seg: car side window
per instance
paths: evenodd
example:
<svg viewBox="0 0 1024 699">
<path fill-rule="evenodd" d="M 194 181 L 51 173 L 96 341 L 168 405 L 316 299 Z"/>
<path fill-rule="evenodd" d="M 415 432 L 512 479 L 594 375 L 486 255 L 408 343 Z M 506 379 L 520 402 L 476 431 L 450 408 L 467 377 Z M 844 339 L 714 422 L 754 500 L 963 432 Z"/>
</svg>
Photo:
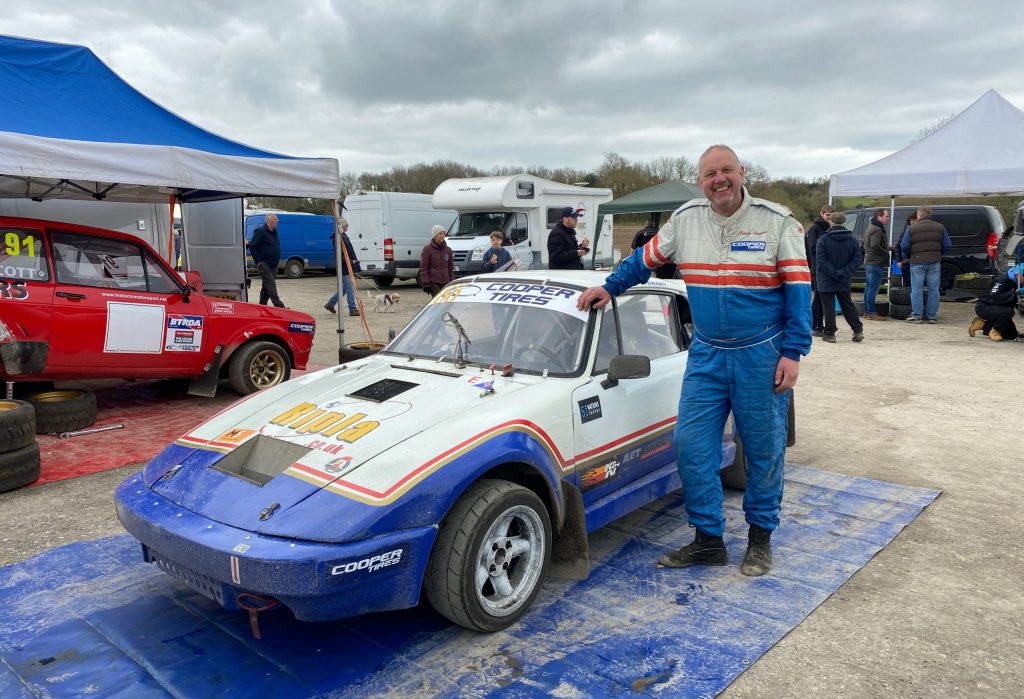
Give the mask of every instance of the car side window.
<svg viewBox="0 0 1024 699">
<path fill-rule="evenodd" d="M 92 287 L 134 290 L 147 290 L 146 275 L 140 248 L 127 242 L 95 236 L 90 236 L 56 231 L 51 234 L 58 282 Z"/>
<path fill-rule="evenodd" d="M 169 277 L 167 271 L 152 256 L 148 251 L 144 251 L 144 257 L 147 283 L 149 291 L 155 293 L 163 293 L 167 294 L 177 292 L 181 290 L 179 286 Z"/>
<path fill-rule="evenodd" d="M 644 355 L 653 360 L 680 352 L 682 349 L 678 315 L 669 296 L 664 294 L 637 294 L 623 297 L 619 307 L 619 322 L 622 333 L 623 353 L 633 355 Z"/>
<path fill-rule="evenodd" d="M 612 303 L 608 303 L 602 311 L 597 343 L 597 351 L 594 369 L 594 374 L 607 372 L 611 358 L 621 354 L 619 344 L 616 319 Z"/>
<path fill-rule="evenodd" d="M 50 277 L 42 234 L 36 230 L 19 228 L 2 228 L 0 232 L 0 277 L 30 281 L 47 281 Z"/>
</svg>

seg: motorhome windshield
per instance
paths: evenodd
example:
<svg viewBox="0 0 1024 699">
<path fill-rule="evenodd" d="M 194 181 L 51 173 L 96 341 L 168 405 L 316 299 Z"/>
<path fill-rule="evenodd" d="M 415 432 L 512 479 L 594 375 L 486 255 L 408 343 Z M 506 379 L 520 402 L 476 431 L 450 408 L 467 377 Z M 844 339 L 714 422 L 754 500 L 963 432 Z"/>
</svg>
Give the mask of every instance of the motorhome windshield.
<svg viewBox="0 0 1024 699">
<path fill-rule="evenodd" d="M 448 237 L 468 237 L 487 236 L 496 231 L 504 231 L 507 220 L 515 214 L 508 212 L 474 212 L 460 214 L 455 220 L 448 232 Z"/>
</svg>

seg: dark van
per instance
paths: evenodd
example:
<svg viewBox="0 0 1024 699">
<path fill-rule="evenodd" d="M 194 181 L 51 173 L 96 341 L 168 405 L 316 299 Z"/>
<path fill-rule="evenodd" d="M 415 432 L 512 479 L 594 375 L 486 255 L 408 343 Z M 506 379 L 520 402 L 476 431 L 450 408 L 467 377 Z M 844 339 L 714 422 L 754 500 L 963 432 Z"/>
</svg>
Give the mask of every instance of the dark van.
<svg viewBox="0 0 1024 699">
<path fill-rule="evenodd" d="M 954 288 L 955 276 L 966 273 L 995 276 L 1003 269 L 997 259 L 1000 236 L 1005 227 L 1002 217 L 994 207 L 981 205 L 932 205 L 933 219 L 941 223 L 949 234 L 952 246 L 942 258 L 940 290 L 943 295 Z M 857 209 L 844 211 L 847 217 L 845 227 L 852 231 L 856 239 L 863 245 L 864 235 L 876 208 L 857 207 Z M 907 217 L 917 210 L 918 205 L 897 205 L 890 223 L 893 244 L 898 245 L 903 234 Z M 854 282 L 864 284 L 864 272 L 862 268 L 854 275 Z"/>
<path fill-rule="evenodd" d="M 281 248 L 281 255 L 278 271 L 283 273 L 287 278 L 299 278 L 308 270 L 334 271 L 336 267 L 332 237 L 334 233 L 334 217 L 301 213 L 276 212 L 278 217 L 278 232 Z M 265 223 L 267 213 L 255 213 L 245 217 L 245 237 L 248 242 L 251 238 L 256 228 Z M 247 267 L 253 267 L 251 256 L 247 256 Z"/>
</svg>

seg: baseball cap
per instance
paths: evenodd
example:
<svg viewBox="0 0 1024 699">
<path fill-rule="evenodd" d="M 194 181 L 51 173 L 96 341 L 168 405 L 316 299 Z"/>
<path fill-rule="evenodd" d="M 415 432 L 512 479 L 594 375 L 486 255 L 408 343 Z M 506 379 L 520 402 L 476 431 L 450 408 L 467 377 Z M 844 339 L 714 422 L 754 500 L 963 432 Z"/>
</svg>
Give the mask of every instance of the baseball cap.
<svg viewBox="0 0 1024 699">
<path fill-rule="evenodd" d="M 584 215 L 584 209 L 576 209 L 572 207 L 564 207 L 561 212 L 560 217 L 569 217 L 578 218 Z"/>
</svg>

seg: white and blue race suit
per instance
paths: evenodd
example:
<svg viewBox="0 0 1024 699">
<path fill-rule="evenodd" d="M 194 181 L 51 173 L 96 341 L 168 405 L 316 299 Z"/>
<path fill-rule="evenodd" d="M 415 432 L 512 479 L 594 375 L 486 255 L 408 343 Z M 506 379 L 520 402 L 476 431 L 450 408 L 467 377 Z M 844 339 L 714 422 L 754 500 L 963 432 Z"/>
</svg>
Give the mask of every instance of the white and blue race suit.
<svg viewBox="0 0 1024 699">
<path fill-rule="evenodd" d="M 730 218 L 714 213 L 707 199 L 692 200 L 678 209 L 656 236 L 620 264 L 603 286 L 613 296 L 649 279 L 652 270 L 669 261 L 676 264 L 686 285 L 695 330 L 684 378 L 674 439 L 689 523 L 709 535 L 722 536 L 725 524 L 720 477 L 723 431 L 731 410 L 746 454 L 748 479 L 743 504 L 747 522 L 770 531 L 777 529 L 782 496 L 789 393 L 775 394 L 775 372 L 781 356 L 796 360 L 811 351 L 810 279 L 801 227 L 785 206 L 754 198 L 744 189 L 742 205 Z"/>
</svg>

